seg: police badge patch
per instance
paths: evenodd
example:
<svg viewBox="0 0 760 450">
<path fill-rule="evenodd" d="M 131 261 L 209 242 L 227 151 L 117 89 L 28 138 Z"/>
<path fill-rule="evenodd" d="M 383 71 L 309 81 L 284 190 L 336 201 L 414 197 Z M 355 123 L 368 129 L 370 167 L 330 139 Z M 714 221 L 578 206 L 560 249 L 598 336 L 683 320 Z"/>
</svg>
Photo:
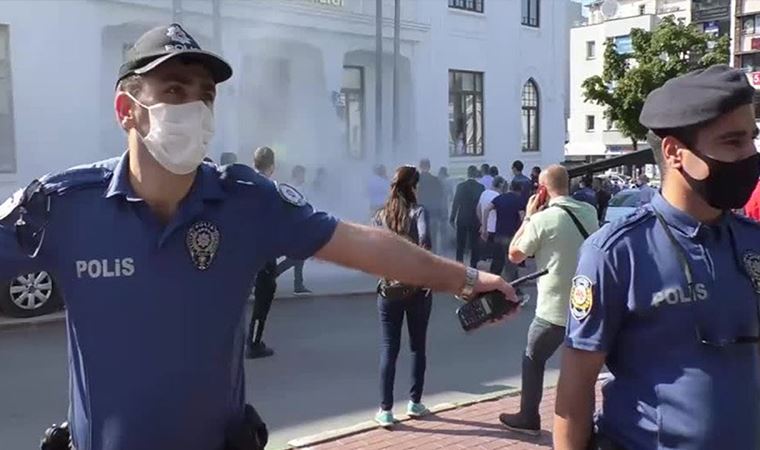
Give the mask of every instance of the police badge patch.
<svg viewBox="0 0 760 450">
<path fill-rule="evenodd" d="M 753 284 L 756 293 L 760 294 L 760 254 L 750 251 L 744 253 L 743 260 L 744 268 L 746 273 L 750 278 Z"/>
<path fill-rule="evenodd" d="M 584 276 L 576 276 L 572 281 L 572 287 L 570 297 L 570 311 L 572 315 L 576 320 L 580 321 L 586 318 L 590 313 L 593 303 L 593 284 L 590 279 Z"/>
<path fill-rule="evenodd" d="M 192 260 L 198 269 L 202 271 L 209 268 L 218 249 L 220 241 L 220 233 L 217 227 L 213 223 L 202 221 L 204 222 L 198 222 L 191 226 L 187 233 L 186 242 Z"/>
<path fill-rule="evenodd" d="M 288 203 L 295 206 L 300 207 L 304 206 L 307 204 L 305 196 L 294 187 L 284 183 L 278 183 L 277 186 L 278 192 L 282 199 Z"/>
</svg>

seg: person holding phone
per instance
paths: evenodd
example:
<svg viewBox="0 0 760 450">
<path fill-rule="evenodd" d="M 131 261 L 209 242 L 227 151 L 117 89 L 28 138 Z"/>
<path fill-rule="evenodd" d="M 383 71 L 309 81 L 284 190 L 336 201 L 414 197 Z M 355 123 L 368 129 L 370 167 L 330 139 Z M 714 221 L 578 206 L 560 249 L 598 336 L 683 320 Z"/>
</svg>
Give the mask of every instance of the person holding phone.
<svg viewBox="0 0 760 450">
<path fill-rule="evenodd" d="M 529 257 L 535 257 L 537 267 L 548 268 L 548 274 L 538 279 L 536 313 L 528 332 L 528 340 L 522 363 L 522 389 L 520 411 L 512 414 L 501 414 L 499 418 L 503 425 L 510 430 L 530 435 L 539 435 L 541 428 L 539 409 L 543 391 L 543 380 L 546 361 L 551 357 L 563 342 L 572 281 L 580 248 L 586 237 L 598 229 L 596 210 L 592 206 L 569 197 L 569 179 L 567 170 L 559 165 L 552 165 L 540 173 L 538 193 L 529 199 L 524 220 L 509 247 L 509 258 L 512 263 L 519 263 Z"/>
</svg>

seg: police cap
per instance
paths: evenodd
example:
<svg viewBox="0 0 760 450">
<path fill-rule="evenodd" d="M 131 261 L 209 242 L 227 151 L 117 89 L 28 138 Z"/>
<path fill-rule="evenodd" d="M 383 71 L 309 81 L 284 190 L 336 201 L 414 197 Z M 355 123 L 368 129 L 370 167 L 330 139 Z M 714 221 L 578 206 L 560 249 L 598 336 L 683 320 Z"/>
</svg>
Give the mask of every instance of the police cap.
<svg viewBox="0 0 760 450">
<path fill-rule="evenodd" d="M 715 65 L 706 69 L 694 71 L 669 80 L 662 86 L 654 90 L 647 96 L 639 118 L 641 124 L 652 130 L 680 128 L 710 121 L 740 106 L 752 103 L 755 90 L 749 83 L 745 74 L 742 70 L 731 68 L 726 65 Z"/>
<path fill-rule="evenodd" d="M 142 75 L 154 69 L 164 62 L 179 56 L 191 57 L 206 67 L 212 75 L 215 83 L 223 82 L 232 76 L 232 68 L 223 58 L 211 52 L 201 49 L 197 41 L 178 24 L 174 23 L 167 26 L 160 26 L 152 29 L 143 34 L 127 52 L 125 61 L 120 68 L 117 82 L 131 75 Z"/>
</svg>

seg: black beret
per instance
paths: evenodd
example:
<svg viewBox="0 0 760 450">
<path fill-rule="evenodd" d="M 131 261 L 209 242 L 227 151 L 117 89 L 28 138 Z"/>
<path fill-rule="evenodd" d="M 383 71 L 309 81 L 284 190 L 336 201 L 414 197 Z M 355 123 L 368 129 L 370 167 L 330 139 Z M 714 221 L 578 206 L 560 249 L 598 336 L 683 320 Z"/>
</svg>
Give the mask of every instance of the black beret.
<svg viewBox="0 0 760 450">
<path fill-rule="evenodd" d="M 715 65 L 706 69 L 694 71 L 669 80 L 662 86 L 654 90 L 647 96 L 639 118 L 641 125 L 653 130 L 678 128 L 710 121 L 740 106 L 752 103 L 755 90 L 749 83 L 745 73 L 741 70 L 732 68 L 726 65 Z"/>
</svg>

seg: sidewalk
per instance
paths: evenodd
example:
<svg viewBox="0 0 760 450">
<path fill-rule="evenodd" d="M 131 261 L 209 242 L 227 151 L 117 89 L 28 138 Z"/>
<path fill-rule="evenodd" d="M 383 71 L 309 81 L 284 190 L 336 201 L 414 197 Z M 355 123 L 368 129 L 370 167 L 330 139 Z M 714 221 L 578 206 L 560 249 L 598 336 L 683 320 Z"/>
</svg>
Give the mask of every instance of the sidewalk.
<svg viewBox="0 0 760 450">
<path fill-rule="evenodd" d="M 535 437 L 525 436 L 505 429 L 498 419 L 500 413 L 518 411 L 520 399 L 519 393 L 510 394 L 505 397 L 488 400 L 466 406 L 446 410 L 418 420 L 404 420 L 396 425 L 390 430 L 376 428 L 312 446 L 295 447 L 306 449 L 321 450 L 336 449 L 340 450 L 407 449 L 423 450 L 432 449 L 504 449 L 515 450 L 538 449 L 551 449 L 552 441 L 551 432 L 556 392 L 553 387 L 545 390 L 541 408 L 541 415 L 543 419 L 541 436 Z M 598 383 L 596 399 L 601 399 Z"/>
</svg>

